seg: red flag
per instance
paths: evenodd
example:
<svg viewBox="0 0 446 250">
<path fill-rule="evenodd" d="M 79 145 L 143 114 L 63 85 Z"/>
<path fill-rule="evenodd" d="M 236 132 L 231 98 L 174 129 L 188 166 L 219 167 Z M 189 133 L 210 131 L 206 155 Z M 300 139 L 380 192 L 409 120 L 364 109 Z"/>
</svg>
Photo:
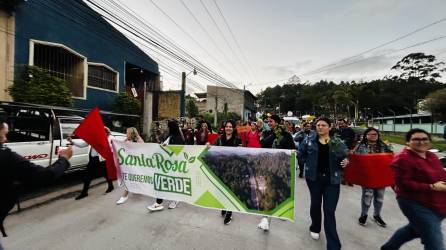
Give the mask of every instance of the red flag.
<svg viewBox="0 0 446 250">
<path fill-rule="evenodd" d="M 219 134 L 209 133 L 208 136 L 208 141 L 211 145 L 215 145 L 216 141 L 219 137 L 220 136 Z"/>
<path fill-rule="evenodd" d="M 106 160 L 107 174 L 110 179 L 116 180 L 116 168 L 114 164 L 113 154 L 110 147 L 109 142 L 104 126 L 103 122 L 101 118 L 99 108 L 97 107 L 91 111 L 83 121 L 75 130 L 73 133 L 75 135 L 87 142 L 93 148 Z"/>
<path fill-rule="evenodd" d="M 364 187 L 371 188 L 381 188 L 393 185 L 394 181 L 394 174 L 390 166 L 392 162 L 393 158 L 393 153 L 376 153 L 374 154 L 349 154 L 349 164 L 344 170 L 344 177 L 346 182 L 359 185 Z"/>
</svg>

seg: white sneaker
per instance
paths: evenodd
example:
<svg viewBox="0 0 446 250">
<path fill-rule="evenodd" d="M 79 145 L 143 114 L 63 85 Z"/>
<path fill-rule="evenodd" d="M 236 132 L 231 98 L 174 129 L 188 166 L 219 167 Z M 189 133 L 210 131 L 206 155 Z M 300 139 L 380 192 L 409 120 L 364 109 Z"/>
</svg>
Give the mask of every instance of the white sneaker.
<svg viewBox="0 0 446 250">
<path fill-rule="evenodd" d="M 124 196 L 120 197 L 120 199 L 115 203 L 118 205 L 123 204 L 127 201 L 129 196 L 127 195 L 128 196 Z"/>
<path fill-rule="evenodd" d="M 257 227 L 260 229 L 265 230 L 263 231 L 268 231 L 269 229 L 269 223 L 268 218 L 264 217 L 264 219 L 263 217 Z"/>
<path fill-rule="evenodd" d="M 155 202 L 153 205 L 147 207 L 148 210 L 153 211 L 158 211 L 163 210 L 164 206 L 161 204 L 159 204 Z"/>
<path fill-rule="evenodd" d="M 320 238 L 320 234 L 319 233 L 311 232 L 310 230 L 310 235 L 313 240 L 318 240 Z"/>
<path fill-rule="evenodd" d="M 168 206 L 169 209 L 175 209 L 177 206 L 179 202 L 180 201 L 171 201 Z"/>
</svg>

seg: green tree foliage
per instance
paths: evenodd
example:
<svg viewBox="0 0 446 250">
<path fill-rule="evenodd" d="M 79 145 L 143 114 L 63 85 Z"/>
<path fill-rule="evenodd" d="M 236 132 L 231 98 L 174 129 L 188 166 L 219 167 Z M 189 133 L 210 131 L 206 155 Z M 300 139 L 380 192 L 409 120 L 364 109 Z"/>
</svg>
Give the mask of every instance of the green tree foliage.
<svg viewBox="0 0 446 250">
<path fill-rule="evenodd" d="M 439 75 L 435 74 L 443 71 L 439 67 L 444 64 L 442 62 L 436 63 L 434 56 L 427 56 L 427 60 L 422 57 L 420 62 L 416 62 L 412 63 L 419 66 L 419 72 L 406 73 L 409 77 L 402 78 L 398 77 L 387 77 L 366 82 L 346 82 L 342 81 L 338 83 L 322 80 L 314 83 L 295 81 L 288 81 L 281 86 L 269 87 L 257 95 L 257 101 L 260 109 L 270 113 L 275 113 L 279 107 L 282 114 L 292 110 L 294 114 L 301 115 L 308 114 L 323 115 L 331 117 L 347 117 L 358 120 L 364 114 L 376 116 L 381 113 L 384 115 L 391 115 L 390 108 L 399 114 L 407 114 L 406 107 L 415 111 L 418 102 L 430 93 L 439 89 L 445 88 L 445 84 L 435 80 Z M 421 62 L 430 63 L 430 67 Z M 409 55 L 404 58 L 415 58 Z"/>
<path fill-rule="evenodd" d="M 248 154 L 243 156 L 236 154 L 209 151 L 202 159 L 213 173 L 228 187 L 247 208 L 258 210 L 271 211 L 291 196 L 291 175 L 289 161 L 289 156 L 285 153 L 269 154 L 271 153 L 261 153 L 253 155 Z M 251 185 L 255 182 L 255 186 Z"/>
<path fill-rule="evenodd" d="M 402 71 L 399 77 L 401 79 L 407 79 L 414 78 L 422 80 L 433 80 L 441 77 L 440 73 L 446 71 L 446 68 L 441 67 L 445 64 L 442 62 L 436 62 L 435 56 L 431 55 L 426 55 L 423 53 L 411 53 L 400 60 L 398 63 L 391 68 L 394 70 Z"/>
<path fill-rule="evenodd" d="M 446 121 L 446 88 L 444 88 L 433 92 L 428 95 L 423 103 L 421 108 L 432 113 L 434 116 L 434 118 L 440 121 Z"/>
<path fill-rule="evenodd" d="M 72 94 L 65 82 L 62 79 L 52 76 L 45 71 L 37 67 L 31 66 L 24 66 L 14 83 L 8 90 L 14 101 L 47 105 L 58 106 L 72 107 L 73 103 Z"/>
<path fill-rule="evenodd" d="M 195 101 L 193 97 L 187 96 L 186 99 L 186 113 L 187 117 L 192 118 L 198 116 L 199 113 L 198 108 L 195 103 Z"/>
<path fill-rule="evenodd" d="M 141 110 L 141 102 L 136 98 L 126 93 L 119 93 L 116 98 L 113 107 L 113 111 L 118 113 L 129 114 L 140 114 Z"/>
</svg>

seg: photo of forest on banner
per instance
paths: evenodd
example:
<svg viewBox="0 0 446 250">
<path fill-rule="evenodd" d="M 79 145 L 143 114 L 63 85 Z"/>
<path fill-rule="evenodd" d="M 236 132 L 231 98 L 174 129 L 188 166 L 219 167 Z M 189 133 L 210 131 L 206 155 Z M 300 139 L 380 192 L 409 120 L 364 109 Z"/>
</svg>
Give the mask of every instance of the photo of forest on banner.
<svg viewBox="0 0 446 250">
<path fill-rule="evenodd" d="M 290 220 L 294 219 L 295 152 L 290 150 L 223 147 L 213 146 L 209 147 L 197 145 L 172 145 L 164 146 L 152 143 L 135 143 L 113 140 L 113 149 L 119 184 L 124 185 L 131 192 L 153 197 L 180 201 L 207 208 L 231 210 L 237 212 L 267 215 L 284 218 Z"/>
</svg>

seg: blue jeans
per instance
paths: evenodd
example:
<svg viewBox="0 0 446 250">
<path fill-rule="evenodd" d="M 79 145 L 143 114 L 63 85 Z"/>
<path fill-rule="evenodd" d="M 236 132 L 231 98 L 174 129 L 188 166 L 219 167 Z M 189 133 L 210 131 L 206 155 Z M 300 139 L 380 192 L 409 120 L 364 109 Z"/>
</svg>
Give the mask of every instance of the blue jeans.
<svg viewBox="0 0 446 250">
<path fill-rule="evenodd" d="M 381 216 L 381 212 L 383 204 L 384 196 L 385 192 L 385 188 L 375 189 L 366 188 L 362 187 L 361 208 L 361 216 L 366 215 L 368 215 L 368 211 L 371 205 L 373 199 L 374 212 L 373 216 Z"/>
<path fill-rule="evenodd" d="M 442 220 L 445 219 L 430 209 L 416 202 L 401 198 L 398 198 L 397 201 L 400 208 L 403 213 L 407 218 L 409 222 L 407 225 L 397 230 L 393 235 L 380 249 L 387 250 L 399 249 L 403 244 L 416 238 L 420 238 L 425 250 L 445 250 L 441 226 Z"/>
<path fill-rule="evenodd" d="M 330 250 L 341 249 L 341 243 L 337 234 L 335 212 L 339 198 L 340 192 L 340 184 L 336 184 L 334 185 L 330 183 L 330 176 L 318 176 L 317 180 L 313 181 L 307 180 L 307 184 L 310 192 L 311 199 L 310 214 L 312 222 L 310 229 L 311 232 L 320 233 L 321 229 L 321 210 L 322 202 L 323 200 L 324 223 L 325 234 L 327 241 L 327 249 Z"/>
</svg>

